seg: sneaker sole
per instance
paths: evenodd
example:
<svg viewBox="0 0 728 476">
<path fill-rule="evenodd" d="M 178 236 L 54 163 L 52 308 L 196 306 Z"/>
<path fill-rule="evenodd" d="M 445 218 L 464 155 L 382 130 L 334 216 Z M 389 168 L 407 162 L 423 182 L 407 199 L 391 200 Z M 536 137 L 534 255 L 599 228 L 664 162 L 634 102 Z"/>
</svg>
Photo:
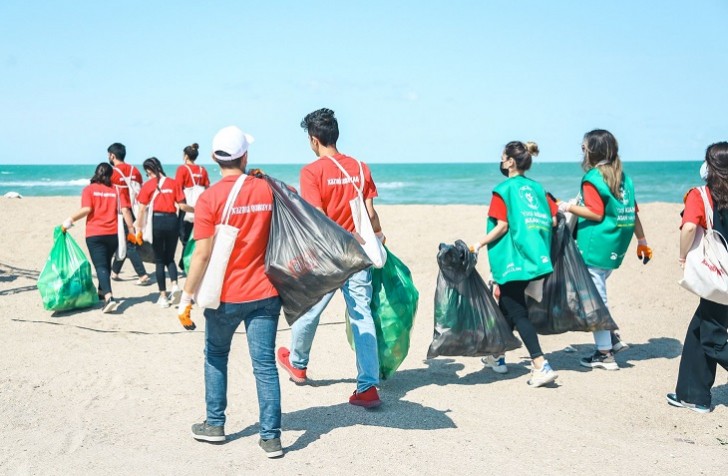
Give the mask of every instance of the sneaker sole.
<svg viewBox="0 0 728 476">
<path fill-rule="evenodd" d="M 600 368 L 606 370 L 612 371 L 619 370 L 619 366 L 615 363 L 613 364 L 595 363 L 580 361 L 580 365 L 581 365 L 588 368 Z"/>
<path fill-rule="evenodd" d="M 378 401 L 366 401 L 368 402 L 360 401 L 356 401 L 354 402 L 350 401 L 349 403 L 355 406 L 358 406 L 369 409 L 374 408 L 381 406 L 382 402 L 381 400 L 376 400 Z"/>
<path fill-rule="evenodd" d="M 118 307 L 119 303 L 117 302 L 111 302 L 107 304 L 102 308 L 102 313 L 108 314 L 114 312 Z"/>
<path fill-rule="evenodd" d="M 216 442 L 220 442 L 225 441 L 226 437 L 224 435 L 222 436 L 217 436 L 199 435 L 192 432 L 191 434 L 193 438 L 199 441 Z"/>
<path fill-rule="evenodd" d="M 294 375 L 287 365 L 280 359 L 278 354 L 276 351 L 276 360 L 280 367 L 285 371 L 286 371 L 289 376 L 290 380 L 297 384 L 302 384 L 306 383 L 307 378 L 305 377 L 302 378 Z"/>
<path fill-rule="evenodd" d="M 710 413 L 711 409 L 704 409 L 687 406 L 682 403 L 683 402 L 673 400 L 667 397 L 666 398 L 668 404 L 674 407 L 687 409 L 701 414 Z"/>
<path fill-rule="evenodd" d="M 267 458 L 274 458 L 283 456 L 283 451 L 281 448 L 281 450 L 270 452 L 265 452 L 265 449 L 264 451 Z"/>
<path fill-rule="evenodd" d="M 496 373 L 500 374 L 504 374 L 508 373 L 508 369 L 507 368 L 493 367 L 486 365 L 487 368 L 489 368 Z"/>
<path fill-rule="evenodd" d="M 547 379 L 536 383 L 532 383 L 532 379 L 527 382 L 530 387 L 535 388 L 541 387 L 548 384 L 553 382 L 558 378 L 558 374 L 553 373 L 555 374 L 554 375 Z"/>
</svg>

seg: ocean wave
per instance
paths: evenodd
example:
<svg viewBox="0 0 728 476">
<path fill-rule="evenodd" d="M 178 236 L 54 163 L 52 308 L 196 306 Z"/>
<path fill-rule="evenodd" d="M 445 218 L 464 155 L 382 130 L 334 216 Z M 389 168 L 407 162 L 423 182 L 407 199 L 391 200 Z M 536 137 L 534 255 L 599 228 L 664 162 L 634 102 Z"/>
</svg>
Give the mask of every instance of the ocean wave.
<svg viewBox="0 0 728 476">
<path fill-rule="evenodd" d="M 36 187 L 40 186 L 53 187 L 74 187 L 85 186 L 90 183 L 90 179 L 76 179 L 65 181 L 53 180 L 42 180 L 20 181 L 4 181 L 0 180 L 0 186 L 7 187 Z"/>
<path fill-rule="evenodd" d="M 385 182 L 381 183 L 377 183 L 376 185 L 378 189 L 398 189 L 406 187 L 408 184 L 404 182 Z"/>
<path fill-rule="evenodd" d="M 12 172 L 6 171 L 0 171 L 0 175 L 8 175 L 12 174 Z"/>
</svg>

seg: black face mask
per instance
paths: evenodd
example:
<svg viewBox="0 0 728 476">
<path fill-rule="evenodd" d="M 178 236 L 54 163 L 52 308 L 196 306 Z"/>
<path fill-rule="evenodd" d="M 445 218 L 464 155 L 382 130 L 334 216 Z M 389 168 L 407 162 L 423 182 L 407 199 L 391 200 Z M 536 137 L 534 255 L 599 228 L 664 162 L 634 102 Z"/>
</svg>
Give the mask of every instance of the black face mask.
<svg viewBox="0 0 728 476">
<path fill-rule="evenodd" d="M 509 172 L 507 168 L 503 168 L 503 163 L 505 162 L 501 162 L 499 166 L 499 168 L 502 174 L 503 175 L 507 177 L 509 176 Z"/>
</svg>

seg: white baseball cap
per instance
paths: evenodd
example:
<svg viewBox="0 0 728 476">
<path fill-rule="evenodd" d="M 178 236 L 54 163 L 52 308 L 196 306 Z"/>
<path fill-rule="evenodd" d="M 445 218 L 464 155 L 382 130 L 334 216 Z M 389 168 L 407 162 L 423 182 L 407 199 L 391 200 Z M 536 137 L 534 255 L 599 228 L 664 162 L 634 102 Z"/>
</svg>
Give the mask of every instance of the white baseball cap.
<svg viewBox="0 0 728 476">
<path fill-rule="evenodd" d="M 212 146 L 213 156 L 220 161 L 231 161 L 242 157 L 248 150 L 250 144 L 254 142 L 254 137 L 248 134 L 244 133 L 241 129 L 236 126 L 228 126 L 217 132 L 213 139 Z"/>
</svg>

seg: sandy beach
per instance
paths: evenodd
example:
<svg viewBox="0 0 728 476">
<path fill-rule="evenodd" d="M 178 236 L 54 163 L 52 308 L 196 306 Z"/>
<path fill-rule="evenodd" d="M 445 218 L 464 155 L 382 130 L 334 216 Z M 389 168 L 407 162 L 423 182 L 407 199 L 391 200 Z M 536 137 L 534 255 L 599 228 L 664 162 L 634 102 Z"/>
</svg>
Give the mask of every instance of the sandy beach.
<svg viewBox="0 0 728 476">
<path fill-rule="evenodd" d="M 233 342 L 229 371 L 227 442 L 215 445 L 197 442 L 190 437 L 190 425 L 205 419 L 203 369 L 204 319 L 200 310 L 193 311 L 199 329 L 188 333 L 178 323 L 175 310 L 156 307 L 157 287 L 137 287 L 131 264 L 125 264 L 121 282 L 112 282 L 115 296 L 124 301 L 116 315 L 103 315 L 98 307 L 55 316 L 44 310 L 35 282 L 51 248 L 53 227 L 81 205 L 79 197 L 0 199 L 5 222 L 0 233 L 0 428 L 0 474 L 233 474 L 266 472 L 276 474 L 657 474 L 719 474 L 728 470 L 728 387 L 725 370 L 719 368 L 713 395 L 714 411 L 706 416 L 668 406 L 664 395 L 674 390 L 682 342 L 698 298 L 679 287 L 678 246 L 679 204 L 640 204 L 640 215 L 655 257 L 646 267 L 635 256 L 634 239 L 623 266 L 608 279 L 609 306 L 630 349 L 617 355 L 620 371 L 589 370 L 580 366 L 577 359 L 593 351 L 592 334 L 574 333 L 541 337 L 541 345 L 560 376 L 555 387 L 532 389 L 527 386 L 528 360 L 525 347 L 507 354 L 510 372 L 501 376 L 483 367 L 478 358 L 442 358 L 424 361 L 433 330 L 433 299 L 438 268 L 435 259 L 438 243 L 463 239 L 469 243 L 484 235 L 487 206 L 377 206 L 390 249 L 410 267 L 421 296 L 409 355 L 396 374 L 380 386 L 384 405 L 371 412 L 346 403 L 355 386 L 355 360 L 345 336 L 343 299 L 338 294 L 323 315 L 312 352 L 309 370 L 310 385 L 296 386 L 281 372 L 284 459 L 268 460 L 258 446 L 257 403 L 247 344 L 241 329 Z M 290 344 L 289 328 L 281 316 L 277 345 Z M 80 223 L 70 231 L 85 251 L 84 224 Z M 485 252 L 477 268 L 485 276 L 488 270 Z"/>
</svg>

